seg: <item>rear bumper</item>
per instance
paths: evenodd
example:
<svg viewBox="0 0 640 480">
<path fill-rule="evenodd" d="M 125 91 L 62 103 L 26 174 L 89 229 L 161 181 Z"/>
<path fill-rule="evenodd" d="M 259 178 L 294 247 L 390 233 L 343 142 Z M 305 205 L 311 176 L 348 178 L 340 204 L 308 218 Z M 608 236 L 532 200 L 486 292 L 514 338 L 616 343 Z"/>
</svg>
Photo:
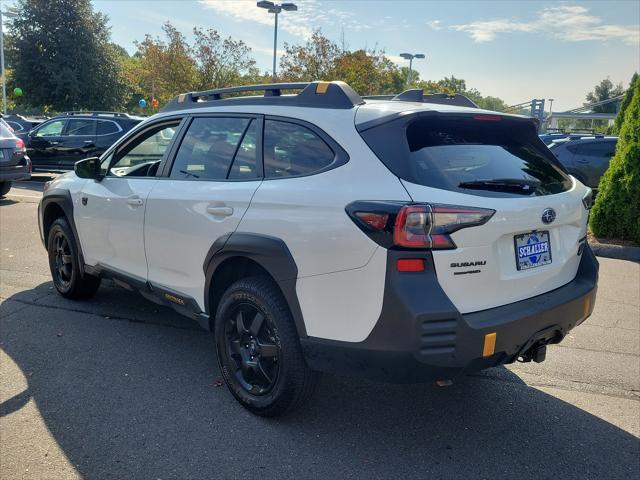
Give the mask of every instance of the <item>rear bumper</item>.
<svg viewBox="0 0 640 480">
<path fill-rule="evenodd" d="M 381 316 L 368 338 L 361 343 L 342 342 L 309 337 L 301 341 L 306 360 L 311 368 L 321 371 L 392 382 L 414 382 L 453 378 L 457 375 L 512 362 L 535 342 L 543 344 L 560 342 L 569 331 L 584 321 L 593 311 L 597 287 L 598 263 L 589 246 L 584 249 L 576 277 L 566 285 L 541 295 L 500 307 L 463 315 L 458 312 L 439 285 L 435 275 L 431 258 L 423 254 L 388 251 L 385 294 Z M 396 259 L 415 257 L 426 258 L 427 270 L 419 273 L 398 273 L 395 269 Z M 495 333 L 495 353 L 484 355 L 485 335 Z"/>
<path fill-rule="evenodd" d="M 27 180 L 31 178 L 31 176 L 28 161 L 27 163 L 18 165 L 10 166 L 4 166 L 0 167 L 0 182 L 10 181 Z"/>
</svg>

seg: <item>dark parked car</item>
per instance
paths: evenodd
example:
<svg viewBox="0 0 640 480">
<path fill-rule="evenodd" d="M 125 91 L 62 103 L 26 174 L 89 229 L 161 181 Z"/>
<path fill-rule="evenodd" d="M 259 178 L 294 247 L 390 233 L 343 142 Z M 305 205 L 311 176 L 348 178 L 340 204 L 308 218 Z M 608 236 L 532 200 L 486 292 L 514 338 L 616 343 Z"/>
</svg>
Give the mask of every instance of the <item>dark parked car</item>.
<svg viewBox="0 0 640 480">
<path fill-rule="evenodd" d="M 5 122 L 0 119 L 0 198 L 9 192 L 13 181 L 29 179 L 31 171 L 31 163 L 29 158 L 26 154 L 25 144 L 23 140 L 15 136 L 11 130 L 7 127 Z"/>
<path fill-rule="evenodd" d="M 600 178 L 609 166 L 609 161 L 614 154 L 618 138 L 614 137 L 596 136 L 597 137 L 582 137 L 575 139 L 567 138 L 554 141 L 549 147 L 554 154 L 569 171 L 572 174 L 584 184 L 597 190 Z"/>
<path fill-rule="evenodd" d="M 125 113 L 105 112 L 73 112 L 63 114 L 48 120 L 29 132 L 27 139 L 27 151 L 33 163 L 34 169 L 43 170 L 71 170 L 76 162 L 88 157 L 99 156 L 111 146 L 115 141 L 140 122 L 142 118 L 131 116 Z"/>
<path fill-rule="evenodd" d="M 575 139 L 585 137 L 592 137 L 596 136 L 603 137 L 603 135 L 596 135 L 592 133 L 561 133 L 555 132 L 553 133 L 545 133 L 539 135 L 540 139 L 547 145 L 549 145 L 555 141 L 567 138 Z"/>
<path fill-rule="evenodd" d="M 29 131 L 33 129 L 47 119 L 46 117 L 25 117 L 21 115 L 11 114 L 11 115 L 2 115 L 3 120 L 12 128 L 13 132 L 18 138 L 22 138 L 25 142 Z"/>
</svg>

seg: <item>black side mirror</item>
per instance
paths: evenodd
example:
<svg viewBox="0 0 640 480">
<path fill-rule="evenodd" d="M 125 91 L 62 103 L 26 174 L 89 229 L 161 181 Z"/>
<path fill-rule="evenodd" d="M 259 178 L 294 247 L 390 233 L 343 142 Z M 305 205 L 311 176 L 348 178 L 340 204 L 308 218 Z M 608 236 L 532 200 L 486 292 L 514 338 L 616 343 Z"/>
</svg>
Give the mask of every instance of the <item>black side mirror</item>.
<svg viewBox="0 0 640 480">
<path fill-rule="evenodd" d="M 79 178 L 83 178 L 99 180 L 101 179 L 100 166 L 100 159 L 97 157 L 92 157 L 82 160 L 75 163 L 74 168 L 75 173 Z"/>
</svg>

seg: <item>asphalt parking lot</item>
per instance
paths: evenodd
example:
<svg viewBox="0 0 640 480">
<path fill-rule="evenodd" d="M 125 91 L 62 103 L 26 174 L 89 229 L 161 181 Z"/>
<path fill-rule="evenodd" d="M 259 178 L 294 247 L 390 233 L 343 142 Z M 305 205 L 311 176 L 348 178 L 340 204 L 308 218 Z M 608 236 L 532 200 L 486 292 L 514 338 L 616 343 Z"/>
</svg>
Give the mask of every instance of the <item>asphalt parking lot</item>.
<svg viewBox="0 0 640 480">
<path fill-rule="evenodd" d="M 49 277 L 46 256 L 37 232 L 36 207 L 44 177 L 37 175 L 35 181 L 19 183 L 0 205 L 0 479 L 114 478 L 119 479 L 304 478 L 637 478 L 640 467 L 640 264 L 601 258 L 601 276 L 595 312 L 587 322 L 570 334 L 563 344 L 550 347 L 544 364 L 515 364 L 460 379 L 450 388 L 437 388 L 431 385 L 389 385 L 325 376 L 313 401 L 304 409 L 282 419 L 261 419 L 243 410 L 220 383 L 211 337 L 189 320 L 106 282 L 92 301 L 71 302 L 56 295 Z"/>
</svg>

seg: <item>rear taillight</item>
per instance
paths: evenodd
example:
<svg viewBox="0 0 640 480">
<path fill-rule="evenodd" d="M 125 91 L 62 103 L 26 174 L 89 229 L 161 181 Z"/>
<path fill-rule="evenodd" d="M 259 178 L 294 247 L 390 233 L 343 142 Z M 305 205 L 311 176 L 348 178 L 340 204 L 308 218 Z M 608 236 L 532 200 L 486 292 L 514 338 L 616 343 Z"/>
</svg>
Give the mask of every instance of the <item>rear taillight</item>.
<svg viewBox="0 0 640 480">
<path fill-rule="evenodd" d="M 450 235 L 460 229 L 481 225 L 487 222 L 495 212 L 495 210 L 472 207 L 466 207 L 437 204 L 406 204 L 398 202 L 355 202 L 347 206 L 347 212 L 357 225 L 377 243 L 386 248 L 427 249 L 431 250 L 442 249 L 455 249 L 456 246 Z"/>
<path fill-rule="evenodd" d="M 16 138 L 15 141 L 15 147 L 16 151 L 21 152 L 27 151 L 26 150 L 25 144 L 23 140 L 19 138 Z"/>
</svg>

